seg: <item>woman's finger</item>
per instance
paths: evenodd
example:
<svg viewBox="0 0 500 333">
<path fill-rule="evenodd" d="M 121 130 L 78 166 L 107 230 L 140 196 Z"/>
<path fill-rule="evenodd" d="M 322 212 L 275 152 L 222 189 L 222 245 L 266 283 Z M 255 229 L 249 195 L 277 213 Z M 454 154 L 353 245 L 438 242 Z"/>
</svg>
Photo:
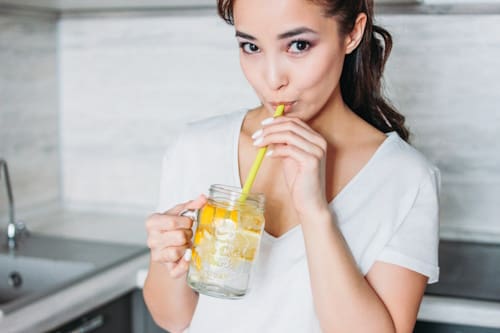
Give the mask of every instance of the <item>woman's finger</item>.
<svg viewBox="0 0 500 333">
<path fill-rule="evenodd" d="M 150 249 L 155 250 L 160 250 L 168 247 L 177 246 L 182 246 L 190 243 L 194 232 L 190 229 L 180 229 L 178 230 L 164 232 L 152 231 L 148 236 L 147 241 L 147 245 Z"/>
<path fill-rule="evenodd" d="M 179 215 L 183 210 L 190 209 L 198 209 L 204 206 L 207 201 L 207 197 L 202 194 L 196 198 L 196 199 L 188 201 L 182 204 L 177 205 L 171 209 L 166 212 L 172 215 Z"/>
<path fill-rule="evenodd" d="M 153 214 L 146 222 L 146 229 L 150 232 L 155 231 L 162 232 L 180 229 L 191 229 L 193 222 L 190 218 L 176 215 L 171 215 L 168 213 L 164 214 Z"/>
<path fill-rule="evenodd" d="M 161 213 L 152 214 L 146 221 L 146 229 L 150 232 L 154 230 L 163 231 L 167 231 L 181 229 L 191 229 L 193 222 L 191 218 L 183 216 L 178 216 L 181 212 L 187 209 L 198 209 L 202 207 L 207 203 L 207 199 L 204 195 L 200 195 L 194 200 L 189 201 L 175 206 L 166 212 L 161 214 Z"/>
<path fill-rule="evenodd" d="M 164 243 L 169 245 L 167 246 L 181 246 L 190 243 L 192 236 L 192 230 L 190 229 L 183 229 L 181 230 L 176 230 L 164 233 L 162 236 L 164 239 Z"/>
<path fill-rule="evenodd" d="M 327 146 L 325 139 L 318 134 L 302 127 L 291 121 L 281 123 L 265 128 L 260 132 L 253 136 L 254 140 L 254 145 L 261 147 L 266 146 L 272 143 L 284 143 L 297 146 L 304 151 L 308 151 L 316 156 L 321 155 L 325 155 Z M 275 135 L 280 133 L 280 136 Z M 317 149 L 311 146 L 317 147 Z"/>
<path fill-rule="evenodd" d="M 185 258 L 181 258 L 176 263 L 171 266 L 171 269 L 169 269 L 170 275 L 173 278 L 179 278 L 186 274 L 187 271 L 189 267 L 189 261 L 184 259 Z"/>
<path fill-rule="evenodd" d="M 270 152 L 269 156 L 275 158 L 279 157 L 283 158 L 284 157 L 288 157 L 296 161 L 301 165 L 307 167 L 307 169 L 315 169 L 319 167 L 322 160 L 313 156 L 309 153 L 297 147 L 297 146 L 281 144 L 278 144 L 273 146 Z"/>
<path fill-rule="evenodd" d="M 292 131 L 286 130 L 284 131 L 276 132 L 265 135 L 255 141 L 254 144 L 259 147 L 262 147 L 271 145 L 270 149 L 273 150 L 280 144 L 289 146 L 293 146 L 297 148 L 301 151 L 311 155 L 316 158 L 322 158 L 324 152 L 321 147 L 320 147 L 294 132 Z"/>
<path fill-rule="evenodd" d="M 172 247 L 166 248 L 160 251 L 159 255 L 160 259 L 164 262 L 172 262 L 174 263 L 179 261 L 184 255 L 186 251 L 189 247 L 187 246 L 180 246 L 176 247 Z"/>
<path fill-rule="evenodd" d="M 290 118 L 280 117 L 275 119 L 272 123 L 266 126 L 262 129 L 261 136 L 265 136 L 272 133 L 278 132 L 289 131 L 294 132 L 303 137 L 307 140 L 321 148 L 322 150 L 326 151 L 327 143 L 325 139 L 320 135 L 308 126 L 306 123 L 299 119 L 295 118 Z"/>
</svg>

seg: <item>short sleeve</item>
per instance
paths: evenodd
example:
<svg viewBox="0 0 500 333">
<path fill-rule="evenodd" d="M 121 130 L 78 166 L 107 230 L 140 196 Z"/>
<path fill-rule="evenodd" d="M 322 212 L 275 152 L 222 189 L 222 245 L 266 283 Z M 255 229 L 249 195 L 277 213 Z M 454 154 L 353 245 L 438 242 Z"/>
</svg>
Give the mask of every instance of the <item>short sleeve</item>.
<svg viewBox="0 0 500 333">
<path fill-rule="evenodd" d="M 418 191 L 414 199 L 413 204 L 390 240 L 380 253 L 376 260 L 398 265 L 409 269 L 429 277 L 428 283 L 434 283 L 438 281 L 439 275 L 438 256 L 439 234 L 439 202 L 440 174 L 438 169 L 434 167 L 424 174 L 419 184 Z"/>
<path fill-rule="evenodd" d="M 176 188 L 179 189 L 179 179 L 181 179 L 178 168 L 176 165 L 177 157 L 176 157 L 179 139 L 177 139 L 168 145 L 166 149 L 162 160 L 160 184 L 157 207 L 156 210 L 157 213 L 163 213 L 165 212 L 180 202 L 178 197 Z"/>
</svg>

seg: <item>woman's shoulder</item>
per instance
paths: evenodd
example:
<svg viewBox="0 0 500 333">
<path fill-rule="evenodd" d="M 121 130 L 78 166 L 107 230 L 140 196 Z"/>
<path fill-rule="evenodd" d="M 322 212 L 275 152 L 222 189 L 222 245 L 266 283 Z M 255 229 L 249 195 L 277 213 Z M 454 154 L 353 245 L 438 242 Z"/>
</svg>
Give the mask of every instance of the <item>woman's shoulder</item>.
<svg viewBox="0 0 500 333">
<path fill-rule="evenodd" d="M 429 176 L 432 178 L 439 178 L 439 170 L 433 162 L 419 150 L 404 140 L 395 132 L 386 133 L 388 135 L 384 158 L 384 163 L 395 179 L 402 178 L 409 178 L 418 181 Z"/>
<path fill-rule="evenodd" d="M 186 123 L 181 130 L 176 141 L 181 145 L 190 147 L 194 145 L 198 147 L 208 143 L 217 142 L 230 142 L 234 135 L 238 133 L 241 126 L 241 123 L 246 112 L 246 110 L 238 110 L 233 112 L 207 117 Z"/>
<path fill-rule="evenodd" d="M 233 112 L 216 115 L 204 118 L 189 122 L 186 124 L 185 131 L 197 132 L 204 133 L 216 131 L 223 133 L 228 133 L 231 126 L 237 126 L 238 122 L 240 125 L 246 112 L 246 110 L 241 109 Z"/>
</svg>

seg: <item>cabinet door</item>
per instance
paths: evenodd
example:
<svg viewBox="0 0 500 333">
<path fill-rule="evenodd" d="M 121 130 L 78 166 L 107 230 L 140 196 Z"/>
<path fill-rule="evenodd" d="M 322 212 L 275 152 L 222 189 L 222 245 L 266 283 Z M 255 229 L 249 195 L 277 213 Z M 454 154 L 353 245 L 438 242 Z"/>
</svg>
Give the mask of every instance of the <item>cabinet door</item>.
<svg viewBox="0 0 500 333">
<path fill-rule="evenodd" d="M 142 294 L 142 290 L 136 290 L 131 294 L 133 319 L 132 320 L 133 326 L 132 333 L 169 333 L 156 325 L 151 316 L 144 302 Z"/>
<path fill-rule="evenodd" d="M 113 332 L 128 333 L 132 333 L 131 328 L 131 302 L 130 295 L 125 295 L 102 306 L 85 314 L 74 320 L 54 330 L 49 333 L 108 333 Z"/>
<path fill-rule="evenodd" d="M 473 326 L 460 325 L 439 323 L 420 321 L 418 321 L 415 326 L 414 333 L 500 333 L 500 329 L 492 328 L 488 328 Z"/>
</svg>

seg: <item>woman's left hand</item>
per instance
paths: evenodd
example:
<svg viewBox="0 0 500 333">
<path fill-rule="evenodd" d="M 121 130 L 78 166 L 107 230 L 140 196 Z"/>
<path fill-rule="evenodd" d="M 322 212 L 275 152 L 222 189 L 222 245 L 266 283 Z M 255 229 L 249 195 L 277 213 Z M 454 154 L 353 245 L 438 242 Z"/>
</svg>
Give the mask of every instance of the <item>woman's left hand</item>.
<svg viewBox="0 0 500 333">
<path fill-rule="evenodd" d="M 258 147 L 268 146 L 268 156 L 282 159 L 284 176 L 294 204 L 294 206 L 300 215 L 307 215 L 311 212 L 327 208 L 328 204 L 325 195 L 325 172 L 327 145 L 326 140 L 300 119 L 283 116 L 273 120 L 270 124 L 264 126 L 262 134 L 254 138 L 254 144 Z"/>
</svg>

